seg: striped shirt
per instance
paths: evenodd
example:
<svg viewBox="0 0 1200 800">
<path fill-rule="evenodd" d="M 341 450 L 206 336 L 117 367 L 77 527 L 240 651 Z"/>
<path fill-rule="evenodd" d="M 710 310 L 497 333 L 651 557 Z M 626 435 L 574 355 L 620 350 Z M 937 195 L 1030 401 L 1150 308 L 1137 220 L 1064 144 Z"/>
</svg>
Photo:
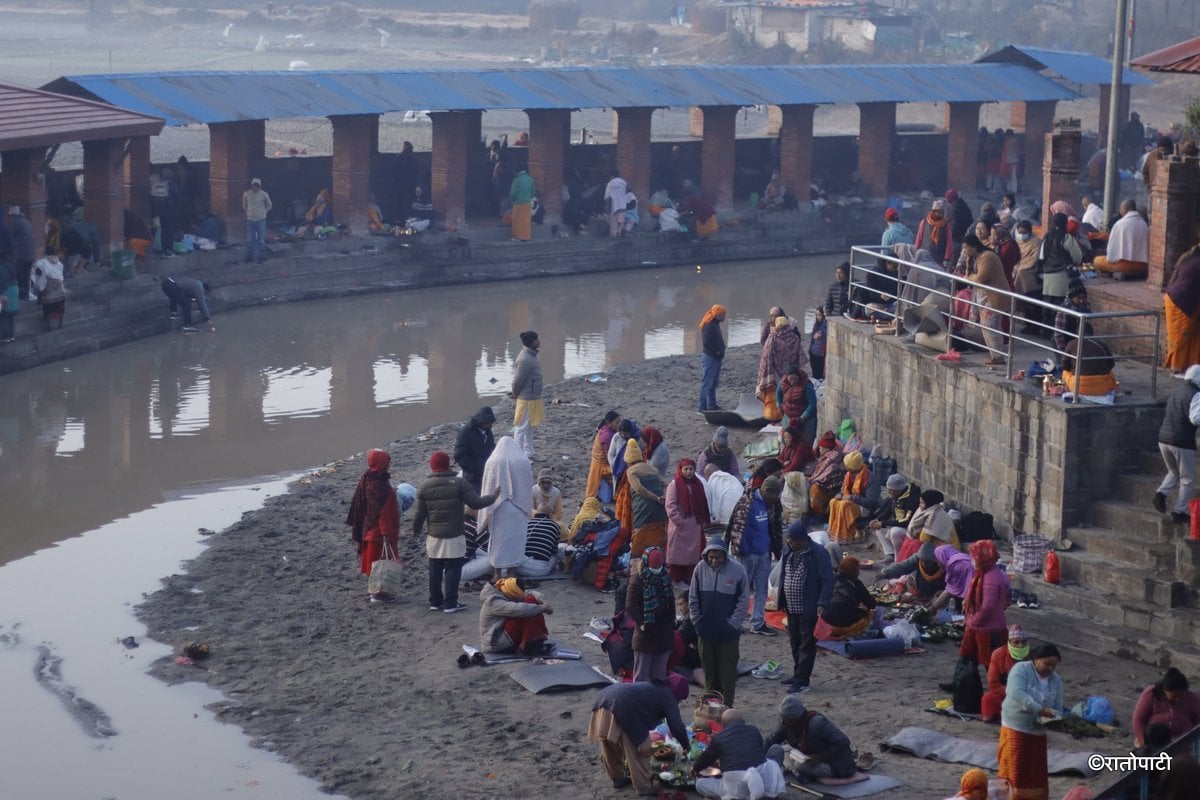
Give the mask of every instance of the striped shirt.
<svg viewBox="0 0 1200 800">
<path fill-rule="evenodd" d="M 539 561 L 550 562 L 556 560 L 561 532 L 560 526 L 552 519 L 548 517 L 534 517 L 528 522 L 526 534 L 525 557 Z"/>
</svg>

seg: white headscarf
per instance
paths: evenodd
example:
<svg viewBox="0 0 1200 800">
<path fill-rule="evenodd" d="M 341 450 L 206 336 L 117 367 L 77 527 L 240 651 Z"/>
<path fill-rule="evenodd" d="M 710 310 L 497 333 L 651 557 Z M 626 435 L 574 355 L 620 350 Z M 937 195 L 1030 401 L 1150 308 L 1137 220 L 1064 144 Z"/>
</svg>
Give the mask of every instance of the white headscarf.
<svg viewBox="0 0 1200 800">
<path fill-rule="evenodd" d="M 528 516 L 532 514 L 532 498 L 534 483 L 531 461 L 525 455 L 512 436 L 503 436 L 497 442 L 494 451 L 485 463 L 482 480 L 483 494 L 500 494 L 496 503 L 479 511 L 478 526 L 481 530 L 488 525 L 492 512 L 500 502 L 509 501 Z"/>
</svg>

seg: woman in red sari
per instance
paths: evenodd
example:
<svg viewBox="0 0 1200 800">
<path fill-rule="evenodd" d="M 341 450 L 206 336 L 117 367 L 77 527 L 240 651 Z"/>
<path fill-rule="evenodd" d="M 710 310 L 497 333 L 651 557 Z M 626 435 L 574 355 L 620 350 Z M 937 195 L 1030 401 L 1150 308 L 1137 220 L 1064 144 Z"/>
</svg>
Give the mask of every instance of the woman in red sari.
<svg viewBox="0 0 1200 800">
<path fill-rule="evenodd" d="M 367 453 L 367 469 L 360 479 L 351 502 L 346 524 L 351 526 L 353 539 L 359 553 L 362 573 L 369 575 L 373 563 L 383 558 L 385 541 L 390 548 L 393 560 L 398 560 L 396 555 L 399 529 L 399 507 L 396 494 L 390 482 L 390 455 L 383 450 L 373 449 Z"/>
</svg>

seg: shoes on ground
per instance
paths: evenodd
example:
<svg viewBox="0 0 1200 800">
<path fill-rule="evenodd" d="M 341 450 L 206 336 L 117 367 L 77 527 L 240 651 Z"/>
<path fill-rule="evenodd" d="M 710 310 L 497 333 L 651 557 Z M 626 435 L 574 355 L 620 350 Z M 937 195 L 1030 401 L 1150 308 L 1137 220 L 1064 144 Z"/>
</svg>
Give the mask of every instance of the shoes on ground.
<svg viewBox="0 0 1200 800">
<path fill-rule="evenodd" d="M 465 610 L 468 607 L 462 603 L 458 603 L 454 606 L 443 609 L 444 613 L 449 614 L 457 613 L 457 612 Z"/>
<path fill-rule="evenodd" d="M 764 623 L 763 624 L 752 626 L 750 630 L 752 633 L 768 637 L 773 637 L 778 636 L 778 631 Z"/>
<path fill-rule="evenodd" d="M 612 789 L 622 789 L 630 785 L 632 781 L 627 777 L 621 777 L 623 778 L 616 779 L 612 781 Z"/>
<path fill-rule="evenodd" d="M 1022 592 L 1016 590 L 1016 605 L 1021 608 L 1029 608 L 1029 596 Z"/>
<path fill-rule="evenodd" d="M 379 604 L 392 602 L 393 598 L 389 595 L 380 593 L 378 594 L 374 594 L 370 596 L 370 603 L 375 604 Z"/>
<path fill-rule="evenodd" d="M 811 691 L 811 687 L 807 685 L 793 684 L 787 691 L 788 694 L 806 693 Z"/>
<path fill-rule="evenodd" d="M 199 328 L 195 326 L 190 325 L 186 325 L 181 328 L 181 332 L 192 333 L 199 332 Z"/>
<path fill-rule="evenodd" d="M 1153 506 L 1158 513 L 1166 513 L 1166 495 L 1161 492 L 1156 492 L 1153 497 L 1152 502 Z"/>
<path fill-rule="evenodd" d="M 1028 608 L 1035 609 L 1040 608 L 1040 602 L 1036 594 L 1029 594 L 1025 596 L 1026 605 Z"/>
<path fill-rule="evenodd" d="M 1179 512 L 1173 512 L 1171 515 L 1172 522 L 1176 524 L 1187 524 L 1190 522 L 1190 518 L 1187 513 Z"/>
<path fill-rule="evenodd" d="M 434 611 L 441 610 L 441 605 L 439 604 L 435 604 L 431 603 L 429 606 L 429 610 Z"/>
</svg>

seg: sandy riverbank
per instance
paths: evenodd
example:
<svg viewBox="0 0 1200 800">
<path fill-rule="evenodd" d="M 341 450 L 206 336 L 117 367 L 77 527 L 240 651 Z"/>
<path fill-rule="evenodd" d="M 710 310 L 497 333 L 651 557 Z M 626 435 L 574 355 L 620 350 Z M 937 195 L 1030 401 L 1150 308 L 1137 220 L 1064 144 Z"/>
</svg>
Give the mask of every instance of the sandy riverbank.
<svg viewBox="0 0 1200 800">
<path fill-rule="evenodd" d="M 408 533 L 402 538 L 413 594 L 403 602 L 371 607 L 343 519 L 364 460 L 359 455 L 321 468 L 211 540 L 211 547 L 138 609 L 153 638 L 178 646 L 192 640 L 209 642 L 213 653 L 200 670 L 161 660 L 152 671 L 167 682 L 204 681 L 228 698 L 212 707 L 218 718 L 239 725 L 263 748 L 273 750 L 330 790 L 355 798 L 421 797 L 562 798 L 627 796 L 611 790 L 585 734 L 593 691 L 534 697 L 508 678 L 511 666 L 456 668 L 460 644 L 478 639 L 477 597 L 463 597 L 470 610 L 454 616 L 426 611 L 424 543 Z M 994 740 L 999 729 L 923 713 L 953 669 L 954 648 L 940 643 L 925 655 L 857 663 L 822 653 L 806 700 L 845 729 L 857 748 L 876 751 L 879 770 L 906 784 L 883 798 L 926 798 L 953 795 L 963 768 L 878 752 L 878 744 L 906 725 L 918 725 L 965 737 Z M 694 357 L 669 357 L 611 371 L 605 384 L 573 380 L 548 387 L 547 423 L 536 438 L 565 495 L 568 519 L 578 507 L 595 423 L 608 407 L 661 429 L 674 459 L 700 451 L 712 430 L 694 410 L 700 365 Z M 1069 650 L 1061 668 L 1070 705 L 1091 693 L 1108 696 L 1126 725 L 1138 691 L 1155 677 L 1149 667 Z M 544 585 L 557 611 L 550 620 L 553 637 L 583 651 L 586 662 L 606 668 L 607 659 L 596 644 L 580 637 L 592 616 L 611 614 L 612 598 L 566 581 Z M 391 443 L 393 481 L 421 482 L 430 451 L 451 448 L 459 425 L 454 422 Z M 771 725 L 784 687 L 747 677 L 739 684 L 739 706 L 761 727 Z M 734 406 L 738 389 L 753 384 L 758 347 L 730 349 L 718 395 L 723 406 Z M 745 637 L 742 660 L 787 659 L 786 638 Z M 1050 746 L 1079 751 L 1121 753 L 1131 746 L 1128 738 L 1078 742 L 1054 732 Z M 1061 797 L 1078 779 L 1053 779 L 1051 797 Z M 512 402 L 494 404 L 500 420 L 511 418 Z M 740 449 L 748 433 L 734 430 L 733 444 Z M 381 447 L 391 435 L 380 431 Z"/>
</svg>

